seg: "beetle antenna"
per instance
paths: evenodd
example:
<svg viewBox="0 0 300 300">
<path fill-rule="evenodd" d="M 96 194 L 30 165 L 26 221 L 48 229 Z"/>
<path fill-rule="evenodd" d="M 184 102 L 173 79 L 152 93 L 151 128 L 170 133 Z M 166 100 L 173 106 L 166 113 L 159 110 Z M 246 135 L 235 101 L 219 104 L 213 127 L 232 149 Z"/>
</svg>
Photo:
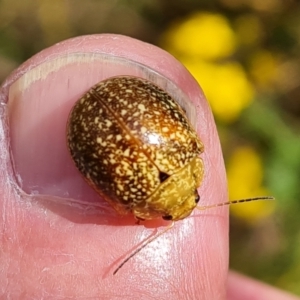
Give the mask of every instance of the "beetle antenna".
<svg viewBox="0 0 300 300">
<path fill-rule="evenodd" d="M 233 200 L 221 203 L 211 205 L 203 206 L 197 206 L 196 208 L 200 210 L 204 210 L 216 207 L 223 206 L 240 203 L 247 202 L 255 201 L 266 200 L 275 200 L 275 198 L 271 196 L 260 196 L 262 197 L 245 198 L 246 199 Z"/>
<path fill-rule="evenodd" d="M 168 231 L 173 227 L 175 222 L 171 221 L 173 222 L 160 232 L 151 237 L 146 238 L 142 245 L 139 247 L 121 262 L 119 266 L 117 267 L 113 273 L 114 276 L 132 257 L 133 257 L 149 244 L 162 235 Z M 196 206 L 196 208 L 200 210 L 204 210 L 216 207 L 224 206 L 234 204 L 246 202 L 256 201 L 263 200 L 275 200 L 275 198 L 271 196 L 260 196 L 262 197 L 244 198 L 246 199 L 233 200 L 221 203 L 211 205 L 203 206 Z"/>
<path fill-rule="evenodd" d="M 173 227 L 175 222 L 173 220 L 171 224 L 170 224 L 160 232 L 151 237 L 151 236 L 145 240 L 141 246 L 139 247 L 132 253 L 126 258 L 123 260 L 121 264 L 117 267 L 113 273 L 114 276 L 130 259 L 138 253 L 149 244 L 162 235 L 168 231 Z"/>
</svg>

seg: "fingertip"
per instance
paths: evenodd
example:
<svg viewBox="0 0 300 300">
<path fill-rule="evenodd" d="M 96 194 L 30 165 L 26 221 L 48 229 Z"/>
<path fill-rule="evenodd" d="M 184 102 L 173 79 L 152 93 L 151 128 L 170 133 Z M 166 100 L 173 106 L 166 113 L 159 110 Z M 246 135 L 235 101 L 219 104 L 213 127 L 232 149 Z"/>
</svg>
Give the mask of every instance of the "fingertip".
<svg viewBox="0 0 300 300">
<path fill-rule="evenodd" d="M 92 203 L 99 203 L 99 197 L 85 182 L 73 165 L 67 149 L 65 132 L 68 115 L 73 104 L 91 86 L 104 78 L 119 75 L 149 76 L 153 79 L 165 82 L 167 88 L 172 87 L 174 93 L 178 87 L 196 106 L 197 124 L 196 129 L 205 146 L 204 158 L 205 170 L 205 177 L 200 191 L 202 203 L 219 202 L 226 196 L 226 183 L 221 151 L 212 115 L 201 90 L 196 82 L 185 68 L 175 59 L 164 51 L 154 46 L 126 37 L 111 35 L 97 35 L 77 38 L 60 43 L 40 53 L 28 61 L 9 77 L 2 87 L 2 96 L 8 118 L 9 134 L 4 142 L 6 149 L 11 149 L 16 177 L 20 178 L 17 182 L 26 194 L 36 194 L 37 198 L 43 194 L 48 200 L 57 197 L 75 199 Z M 118 286 L 129 285 L 126 277 L 139 278 L 144 285 L 154 272 L 161 282 L 172 282 L 169 286 L 175 294 L 178 289 L 183 298 L 187 292 L 196 296 L 205 294 L 206 299 L 216 299 L 217 295 L 224 295 L 224 280 L 227 270 L 227 215 L 224 209 L 215 220 L 215 213 L 195 216 L 178 224 L 178 229 L 173 231 L 170 240 L 164 239 L 153 248 L 149 247 L 139 256 L 138 265 L 124 269 Z M 116 231 L 110 228 L 105 233 L 106 245 L 118 245 L 112 252 L 122 254 L 128 245 L 132 246 L 137 234 L 142 238 L 142 229 Z M 84 248 L 86 241 L 91 240 L 97 251 L 102 245 L 98 235 L 108 228 L 87 228 L 88 238 L 82 226 L 67 237 L 62 233 L 60 237 L 83 244 L 82 257 L 87 254 Z M 111 259 L 111 252 L 105 252 L 107 246 L 102 246 L 101 267 L 107 263 L 105 259 Z M 165 285 L 161 284 L 156 292 L 165 297 Z M 141 285 L 137 289 L 143 291 L 149 287 Z M 101 222 L 105 223 L 107 216 L 102 215 Z M 217 277 L 218 283 L 213 282 Z M 151 268 L 152 272 L 146 272 Z"/>
</svg>

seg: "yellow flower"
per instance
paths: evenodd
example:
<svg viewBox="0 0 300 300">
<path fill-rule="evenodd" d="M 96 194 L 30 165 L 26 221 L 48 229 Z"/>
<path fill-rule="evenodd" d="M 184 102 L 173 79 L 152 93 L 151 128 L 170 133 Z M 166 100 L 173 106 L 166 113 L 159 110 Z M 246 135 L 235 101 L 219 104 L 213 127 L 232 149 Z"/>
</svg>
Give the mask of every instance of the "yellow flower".
<svg viewBox="0 0 300 300">
<path fill-rule="evenodd" d="M 236 120 L 244 108 L 248 106 L 253 98 L 254 92 L 253 88 L 240 64 L 236 62 L 217 63 L 217 61 L 234 53 L 236 46 L 236 37 L 226 18 L 220 14 L 206 13 L 198 13 L 192 15 L 185 20 L 170 28 L 163 37 L 163 43 L 166 49 L 178 57 L 181 61 L 189 70 L 199 83 L 204 91 L 216 117 L 224 122 L 231 122 Z"/>
<path fill-rule="evenodd" d="M 215 116 L 219 119 L 225 122 L 231 122 L 237 119 L 243 109 L 249 105 L 253 98 L 254 94 L 254 90 L 243 69 L 239 63 L 235 62 L 229 62 L 221 64 L 215 64 L 203 61 L 195 61 L 187 59 L 183 59 L 182 62 L 186 66 L 202 87 L 205 94 L 210 104 Z"/>
<path fill-rule="evenodd" d="M 177 53 L 179 56 L 183 55 L 199 57 L 205 59 L 217 59 L 231 55 L 235 50 L 236 41 L 235 40 L 235 35 L 226 18 L 220 14 L 202 13 L 197 12 L 189 17 L 185 20 L 171 27 L 163 36 L 163 43 L 166 49 L 173 53 Z"/>
<path fill-rule="evenodd" d="M 238 199 L 252 197 L 270 195 L 262 183 L 263 179 L 263 168 L 261 160 L 257 152 L 252 147 L 241 147 L 236 149 L 229 161 L 227 169 L 228 185 L 229 189 L 230 199 Z M 233 205 L 231 209 L 232 213 L 246 220 L 250 223 L 254 223 L 259 219 L 263 218 L 269 215 L 273 212 L 276 202 L 264 201 L 255 202 L 241 205 Z"/>
</svg>

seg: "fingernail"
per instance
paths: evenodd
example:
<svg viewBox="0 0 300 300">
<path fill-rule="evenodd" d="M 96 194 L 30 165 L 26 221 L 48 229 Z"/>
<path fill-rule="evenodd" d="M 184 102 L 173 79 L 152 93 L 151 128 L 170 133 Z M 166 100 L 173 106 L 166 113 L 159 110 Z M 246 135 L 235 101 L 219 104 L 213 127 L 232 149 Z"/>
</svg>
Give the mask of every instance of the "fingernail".
<svg viewBox="0 0 300 300">
<path fill-rule="evenodd" d="M 14 82 L 9 88 L 7 108 L 12 162 L 13 160 L 15 177 L 19 186 L 26 194 L 43 195 L 73 199 L 78 201 L 95 203 L 99 201 L 99 196 L 88 186 L 75 167 L 68 152 L 66 141 L 66 125 L 69 112 L 76 101 L 92 86 L 102 80 L 111 76 L 126 75 L 136 76 L 148 79 L 160 86 L 169 93 L 182 104 L 182 100 L 191 103 L 186 95 L 171 81 L 150 68 L 137 62 L 112 55 L 97 53 L 69 53 L 44 62 L 28 71 Z M 190 104 L 184 107 L 193 123 L 195 121 L 198 108 Z"/>
</svg>

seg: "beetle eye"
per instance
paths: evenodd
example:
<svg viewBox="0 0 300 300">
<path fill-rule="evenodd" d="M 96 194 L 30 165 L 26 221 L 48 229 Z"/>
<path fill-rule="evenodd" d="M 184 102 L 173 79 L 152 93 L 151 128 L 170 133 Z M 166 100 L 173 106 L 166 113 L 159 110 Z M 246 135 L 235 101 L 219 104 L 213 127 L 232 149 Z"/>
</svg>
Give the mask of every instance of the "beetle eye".
<svg viewBox="0 0 300 300">
<path fill-rule="evenodd" d="M 195 194 L 195 203 L 198 203 L 200 199 L 200 197 L 196 189 Z"/>
<path fill-rule="evenodd" d="M 161 183 L 164 182 L 168 177 L 169 179 L 169 175 L 163 172 L 160 172 L 159 174 L 159 178 Z"/>
<path fill-rule="evenodd" d="M 172 220 L 173 217 L 170 215 L 165 215 L 167 216 L 163 216 L 161 217 L 165 220 Z"/>
</svg>

